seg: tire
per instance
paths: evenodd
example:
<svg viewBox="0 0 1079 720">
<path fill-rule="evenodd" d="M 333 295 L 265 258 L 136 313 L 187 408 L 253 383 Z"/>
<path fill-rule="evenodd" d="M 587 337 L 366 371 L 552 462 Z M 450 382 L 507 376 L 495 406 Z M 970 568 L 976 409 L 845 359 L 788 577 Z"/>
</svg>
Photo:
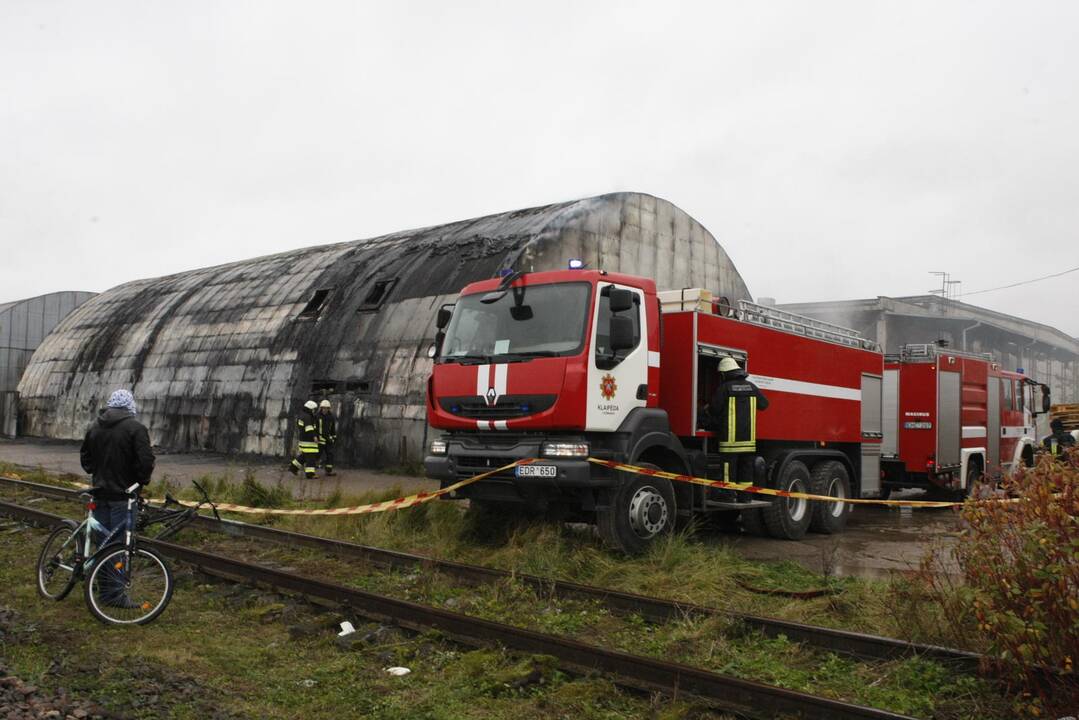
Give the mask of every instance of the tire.
<svg viewBox="0 0 1079 720">
<path fill-rule="evenodd" d="M 741 511 L 740 515 L 740 519 L 743 530 L 748 534 L 763 537 L 769 534 L 764 521 L 763 510 L 759 508 Z"/>
<path fill-rule="evenodd" d="M 78 538 L 68 544 L 79 527 L 76 522 L 69 520 L 63 520 L 61 525 L 55 528 L 43 544 L 37 563 L 37 590 L 42 597 L 56 601 L 63 600 L 70 592 L 78 580 L 78 567 L 81 562 L 78 547 Z M 61 562 L 70 567 L 70 571 L 65 570 L 57 565 Z"/>
<path fill-rule="evenodd" d="M 632 555 L 644 552 L 656 538 L 671 533 L 675 527 L 676 515 L 676 505 L 674 492 L 670 482 L 666 479 L 634 474 L 623 474 L 623 484 L 606 492 L 604 509 L 597 510 L 596 517 L 598 531 L 605 544 L 612 549 Z M 640 468 L 660 469 L 653 464 L 639 463 Z"/>
<path fill-rule="evenodd" d="M 128 550 L 123 543 L 114 543 L 101 550 L 98 554 L 84 586 L 84 593 L 87 606 L 92 614 L 103 623 L 111 625 L 142 625 L 153 621 L 163 612 L 171 599 L 174 586 L 171 572 L 158 553 L 146 548 L 137 548 L 130 553 L 130 561 L 127 560 Z M 107 604 L 102 585 L 109 582 L 108 572 L 114 568 L 121 569 L 121 565 L 127 567 L 122 571 L 127 573 L 124 597 L 134 602 L 135 608 L 122 608 Z"/>
<path fill-rule="evenodd" d="M 849 473 L 844 465 L 837 461 L 824 461 L 816 464 L 813 469 L 809 488 L 812 494 L 846 498 L 851 497 Z M 836 503 L 812 500 L 810 530 L 826 534 L 841 533 L 844 529 L 853 506 L 849 503 Z"/>
<path fill-rule="evenodd" d="M 775 497 L 768 508 L 762 508 L 762 514 L 769 533 L 775 538 L 791 540 L 801 539 L 807 533 L 812 517 L 812 513 L 808 500 L 782 497 Z M 782 491 L 806 493 L 810 488 L 811 476 L 806 466 L 802 461 L 795 460 L 788 463 L 782 470 L 776 482 L 776 489 Z"/>
<path fill-rule="evenodd" d="M 949 499 L 956 502 L 964 502 L 971 494 L 975 484 L 982 479 L 983 475 L 980 464 L 972 459 L 968 463 L 965 480 L 965 486 L 963 489 L 951 492 Z"/>
<path fill-rule="evenodd" d="M 466 517 L 470 535 L 472 539 L 483 544 L 496 545 L 504 544 L 516 528 L 524 524 L 529 515 L 527 506 L 523 504 L 491 500 L 470 499 Z"/>
</svg>

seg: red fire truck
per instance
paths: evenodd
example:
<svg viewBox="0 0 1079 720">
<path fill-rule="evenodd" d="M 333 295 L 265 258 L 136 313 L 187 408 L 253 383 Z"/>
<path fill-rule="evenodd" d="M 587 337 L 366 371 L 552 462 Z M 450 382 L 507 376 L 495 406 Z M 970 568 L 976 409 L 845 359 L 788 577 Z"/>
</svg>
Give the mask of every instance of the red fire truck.
<svg viewBox="0 0 1079 720">
<path fill-rule="evenodd" d="M 717 455 L 712 434 L 701 429 L 698 417 L 719 380 L 717 366 L 721 357 L 735 357 L 767 396 L 771 406 L 757 415 L 756 481 L 778 489 L 846 497 L 878 496 L 881 491 L 880 451 L 883 357 L 874 344 L 851 330 L 746 302 L 734 307 L 699 290 L 657 293 L 653 280 L 586 269 L 510 275 L 466 286 L 455 306 L 440 309 L 434 367 L 427 394 L 429 425 L 443 433 L 431 443 L 425 470 L 445 486 L 525 457 L 541 459 L 464 487 L 456 496 L 497 511 L 555 512 L 561 517 L 594 522 L 610 546 L 637 552 L 679 520 L 703 513 L 739 513 L 748 530 L 797 539 L 810 529 L 836 533 L 844 528 L 851 505 L 749 495 L 614 470 L 587 461 L 590 457 L 718 479 L 731 476 L 730 456 Z"/>
<path fill-rule="evenodd" d="M 1006 372 L 988 355 L 970 354 L 935 345 L 907 345 L 895 356 L 886 356 L 883 389 L 883 437 L 881 463 L 884 492 L 906 487 L 925 488 L 960 500 L 980 476 L 998 477 L 1023 464 L 1032 466 L 1036 444 L 1035 417 L 1050 410 L 1049 388 L 1025 376 L 1022 372 Z"/>
</svg>

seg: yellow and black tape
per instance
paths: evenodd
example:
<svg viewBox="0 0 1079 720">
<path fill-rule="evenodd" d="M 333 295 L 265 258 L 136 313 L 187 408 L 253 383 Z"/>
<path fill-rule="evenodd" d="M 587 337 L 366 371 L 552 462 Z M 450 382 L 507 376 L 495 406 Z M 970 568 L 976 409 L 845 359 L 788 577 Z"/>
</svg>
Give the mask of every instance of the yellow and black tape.
<svg viewBox="0 0 1079 720">
<path fill-rule="evenodd" d="M 389 500 L 357 506 L 332 508 L 310 509 L 257 508 L 227 503 L 214 503 L 219 511 L 247 514 L 277 515 L 329 516 L 356 515 L 392 511 L 413 507 L 429 502 L 466 486 L 517 466 L 537 462 L 533 459 L 521 459 L 506 465 L 463 480 L 433 492 L 424 492 Z M 181 505 L 192 507 L 199 505 L 196 501 L 177 500 Z M 164 499 L 155 498 L 146 500 L 151 503 L 163 503 Z M 91 486 L 75 483 L 76 489 L 84 489 Z M 10 479 L 21 480 L 18 476 L 7 475 Z"/>
<path fill-rule="evenodd" d="M 961 506 L 963 502 L 947 501 L 891 500 L 857 498 L 839 498 L 808 493 L 799 493 L 756 486 L 750 483 L 739 483 L 715 480 L 589 457 L 588 462 L 618 471 L 656 477 L 708 487 L 769 496 L 830 502 L 898 507 L 943 508 Z M 507 464 L 503 466 L 463 480 L 433 492 L 422 492 L 394 499 L 357 506 L 316 509 L 259 508 L 225 503 L 216 504 L 217 510 L 244 514 L 277 515 L 327 516 L 357 515 L 400 510 L 426 503 L 477 482 L 519 466 L 543 461 L 535 458 L 525 458 Z M 197 502 L 180 500 L 180 504 L 191 507 L 198 506 Z M 1016 498 L 992 498 L 993 501 L 1007 501 L 1016 502 Z M 151 499 L 147 502 L 162 503 L 164 499 Z M 82 489 L 90 486 L 75 484 Z M 17 476 L 6 476 L 15 479 L 22 479 Z"/>
<path fill-rule="evenodd" d="M 755 486 L 750 483 L 738 483 L 714 480 L 688 475 L 641 467 L 589 457 L 589 462 L 619 471 L 663 478 L 673 481 L 689 483 L 709 487 L 763 495 L 828 502 L 841 502 L 855 504 L 878 505 L 898 507 L 942 508 L 961 506 L 963 502 L 942 501 L 890 500 L 854 498 L 839 498 L 806 493 L 793 492 Z"/>
</svg>

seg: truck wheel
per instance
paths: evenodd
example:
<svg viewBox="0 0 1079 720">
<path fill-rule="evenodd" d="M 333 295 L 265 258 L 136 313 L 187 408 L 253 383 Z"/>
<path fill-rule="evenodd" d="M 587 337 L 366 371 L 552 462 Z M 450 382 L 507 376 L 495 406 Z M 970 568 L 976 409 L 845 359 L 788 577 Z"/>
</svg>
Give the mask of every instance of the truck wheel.
<svg viewBox="0 0 1079 720">
<path fill-rule="evenodd" d="M 764 537 L 768 534 L 767 528 L 764 521 L 763 514 L 763 510 L 759 508 L 741 511 L 740 515 L 740 519 L 743 530 L 748 534 Z"/>
<path fill-rule="evenodd" d="M 485 500 L 471 499 L 465 517 L 471 537 L 479 542 L 500 544 L 505 542 L 514 529 L 523 523 L 528 514 L 525 506 L 513 503 Z"/>
<path fill-rule="evenodd" d="M 849 475 L 844 465 L 837 461 L 823 461 L 814 466 L 810 483 L 811 494 L 843 498 L 850 498 L 850 486 Z M 820 501 L 812 501 L 810 530 L 826 534 L 838 533 L 843 531 L 852 508 L 851 504 Z"/>
<path fill-rule="evenodd" d="M 630 554 L 640 554 L 659 536 L 670 533 L 674 529 L 676 514 L 675 496 L 669 480 L 633 474 L 620 487 L 608 490 L 604 509 L 597 510 L 597 526 L 601 537 L 610 548 Z M 660 469 L 654 465 L 640 462 L 640 468 Z"/>
<path fill-rule="evenodd" d="M 951 492 L 948 499 L 955 502 L 964 502 L 971 494 L 976 483 L 982 479 L 982 471 L 979 462 L 971 458 L 968 463 L 965 479 L 965 488 Z"/>
<path fill-rule="evenodd" d="M 801 539 L 807 533 L 812 517 L 809 501 L 801 498 L 775 497 L 770 507 L 762 508 L 762 515 L 770 534 L 776 538 L 794 540 Z M 804 462 L 795 460 L 788 463 L 782 471 L 776 483 L 776 489 L 783 491 L 804 493 L 808 492 L 811 480 L 810 474 Z"/>
</svg>

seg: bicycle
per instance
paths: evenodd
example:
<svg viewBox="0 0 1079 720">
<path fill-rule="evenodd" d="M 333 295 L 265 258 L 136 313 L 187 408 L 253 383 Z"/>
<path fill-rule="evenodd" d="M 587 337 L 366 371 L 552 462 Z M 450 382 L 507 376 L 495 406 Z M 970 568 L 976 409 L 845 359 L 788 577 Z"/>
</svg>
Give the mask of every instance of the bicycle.
<svg viewBox="0 0 1079 720">
<path fill-rule="evenodd" d="M 157 540 L 164 540 L 174 535 L 191 522 L 203 506 L 209 506 L 216 520 L 221 521 L 217 508 L 210 498 L 206 490 L 196 481 L 192 481 L 193 487 L 197 489 L 201 495 L 199 502 L 193 506 L 184 506 L 166 492 L 164 504 L 159 507 L 150 505 L 140 498 L 139 502 L 136 532 L 140 535 L 146 535 L 149 528 L 155 525 L 163 525 L 162 529 L 150 537 Z"/>
<path fill-rule="evenodd" d="M 65 519 L 47 538 L 39 556 L 37 570 L 37 590 L 44 598 L 62 601 L 85 574 L 84 599 L 91 613 L 103 623 L 117 625 L 147 624 L 157 618 L 167 606 L 173 593 L 172 571 L 156 551 L 138 544 L 138 533 L 159 522 L 165 526 L 157 538 L 171 536 L 190 521 L 204 504 L 209 504 L 218 520 L 217 510 L 202 487 L 195 482 L 204 499 L 195 506 L 180 510 L 168 508 L 170 504 L 180 505 L 168 494 L 163 508 L 148 507 L 137 495 L 138 483 L 126 489 L 127 515 L 125 524 L 109 532 L 92 516 L 100 489 L 95 488 L 81 494 L 87 501 L 87 518 L 81 524 Z M 94 532 L 105 535 L 95 552 L 90 552 Z M 146 508 L 146 515 L 140 520 L 140 507 Z"/>
</svg>

